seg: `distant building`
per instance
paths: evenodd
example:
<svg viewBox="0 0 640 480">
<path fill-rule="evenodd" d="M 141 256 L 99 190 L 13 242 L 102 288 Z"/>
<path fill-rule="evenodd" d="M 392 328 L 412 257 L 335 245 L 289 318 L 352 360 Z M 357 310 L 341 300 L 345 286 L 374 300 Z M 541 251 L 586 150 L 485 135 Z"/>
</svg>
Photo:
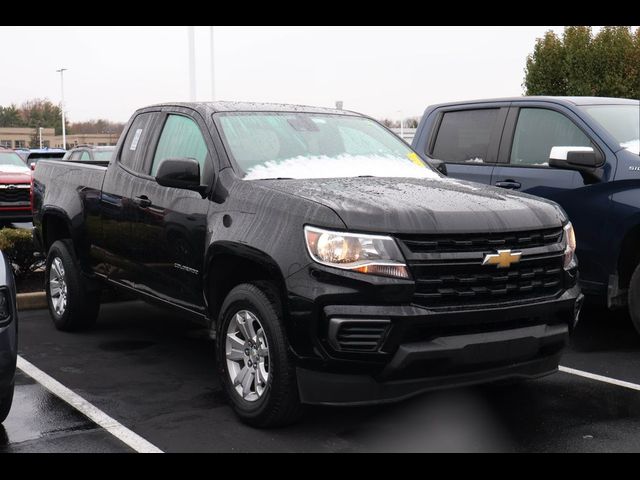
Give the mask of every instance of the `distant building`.
<svg viewBox="0 0 640 480">
<path fill-rule="evenodd" d="M 26 128 L 0 127 L 0 145 L 9 148 L 39 148 L 38 128 Z M 119 138 L 119 134 L 70 134 L 66 135 L 67 149 L 81 144 L 99 146 L 115 145 Z M 42 146 L 52 148 L 62 148 L 62 135 L 55 135 L 54 128 L 42 128 Z"/>
</svg>

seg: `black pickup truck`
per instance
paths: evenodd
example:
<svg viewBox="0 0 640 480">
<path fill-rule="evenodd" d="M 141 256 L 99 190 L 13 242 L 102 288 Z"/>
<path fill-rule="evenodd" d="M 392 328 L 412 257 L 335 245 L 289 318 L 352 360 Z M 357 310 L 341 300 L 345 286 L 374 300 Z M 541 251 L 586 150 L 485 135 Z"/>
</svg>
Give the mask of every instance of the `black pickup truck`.
<svg viewBox="0 0 640 480">
<path fill-rule="evenodd" d="M 574 231 L 561 208 L 551 201 L 444 177 L 423 162 L 411 148 L 374 120 L 352 112 L 299 106 L 220 102 L 163 104 L 140 109 L 132 116 L 109 162 L 41 161 L 34 174 L 34 234 L 46 255 L 46 290 L 55 327 L 69 331 L 89 327 L 98 315 L 101 286 L 108 283 L 165 306 L 186 311 L 210 328 L 224 385 L 234 410 L 245 422 L 258 426 L 282 425 L 298 417 L 302 404 L 362 404 L 398 400 L 428 389 L 490 381 L 532 378 L 556 371 L 561 350 L 578 317 L 582 299 L 578 289 Z"/>
</svg>

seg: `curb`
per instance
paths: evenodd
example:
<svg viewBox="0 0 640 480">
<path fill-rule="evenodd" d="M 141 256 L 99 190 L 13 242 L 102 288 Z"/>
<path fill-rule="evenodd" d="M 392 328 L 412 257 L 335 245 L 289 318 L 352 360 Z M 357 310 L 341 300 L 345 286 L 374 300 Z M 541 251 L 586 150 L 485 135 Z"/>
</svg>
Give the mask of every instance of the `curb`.
<svg viewBox="0 0 640 480">
<path fill-rule="evenodd" d="M 19 293 L 16 296 L 17 306 L 18 310 L 28 310 L 43 309 L 48 307 L 47 303 L 46 294 L 43 290 L 39 292 Z"/>
</svg>

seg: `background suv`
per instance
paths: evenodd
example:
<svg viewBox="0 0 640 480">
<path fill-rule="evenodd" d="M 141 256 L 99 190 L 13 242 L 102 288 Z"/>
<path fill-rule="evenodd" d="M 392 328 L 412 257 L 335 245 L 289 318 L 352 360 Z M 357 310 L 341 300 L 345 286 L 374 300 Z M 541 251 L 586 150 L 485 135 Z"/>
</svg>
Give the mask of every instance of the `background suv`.
<svg viewBox="0 0 640 480">
<path fill-rule="evenodd" d="M 110 160 L 115 148 L 114 146 L 102 146 L 80 145 L 70 150 L 64 155 L 63 160 L 65 160 L 95 162 L 107 162 Z"/>
</svg>

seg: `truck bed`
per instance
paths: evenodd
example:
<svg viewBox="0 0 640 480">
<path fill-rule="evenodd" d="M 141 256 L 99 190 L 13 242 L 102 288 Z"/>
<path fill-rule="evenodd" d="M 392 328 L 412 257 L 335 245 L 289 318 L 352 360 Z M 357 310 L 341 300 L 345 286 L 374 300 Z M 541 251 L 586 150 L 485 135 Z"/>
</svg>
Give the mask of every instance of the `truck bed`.
<svg viewBox="0 0 640 480">
<path fill-rule="evenodd" d="M 44 209 L 56 206 L 64 205 L 71 217 L 75 214 L 84 213 L 85 205 L 100 198 L 102 186 L 107 169 L 104 162 L 75 162 L 55 160 L 42 160 L 37 166 L 33 174 L 34 178 L 34 223 L 37 223 Z"/>
</svg>

